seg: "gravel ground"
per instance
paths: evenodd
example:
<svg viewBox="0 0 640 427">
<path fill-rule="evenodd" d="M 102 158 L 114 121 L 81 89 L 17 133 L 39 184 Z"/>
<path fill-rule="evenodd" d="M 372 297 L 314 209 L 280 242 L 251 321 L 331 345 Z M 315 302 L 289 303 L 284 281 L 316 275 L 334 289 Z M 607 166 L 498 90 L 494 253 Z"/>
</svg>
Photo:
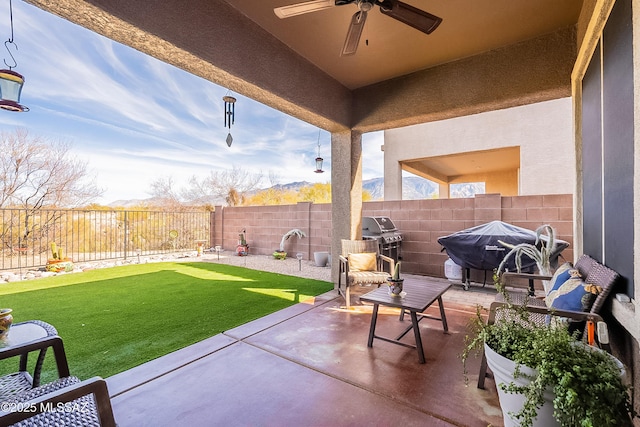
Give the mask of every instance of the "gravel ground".
<svg viewBox="0 0 640 427">
<path fill-rule="evenodd" d="M 331 282 L 331 267 L 317 267 L 313 261 L 309 260 L 303 260 L 299 261 L 295 258 L 289 257 L 283 260 L 274 259 L 272 255 L 254 255 L 250 254 L 246 256 L 225 255 L 223 251 L 218 260 L 218 255 L 206 253 L 195 260 L 241 266 L 252 269 L 284 274 L 326 281 Z"/>
</svg>

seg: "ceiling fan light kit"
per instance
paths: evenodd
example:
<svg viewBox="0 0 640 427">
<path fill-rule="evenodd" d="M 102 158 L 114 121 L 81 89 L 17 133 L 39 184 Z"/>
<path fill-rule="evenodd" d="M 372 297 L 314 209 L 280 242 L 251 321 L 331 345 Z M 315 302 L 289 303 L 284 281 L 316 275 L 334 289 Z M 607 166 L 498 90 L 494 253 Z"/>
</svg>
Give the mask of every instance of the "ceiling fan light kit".
<svg viewBox="0 0 640 427">
<path fill-rule="evenodd" d="M 430 34 L 442 23 L 442 18 L 436 16 L 398 0 L 312 0 L 305 2 L 275 8 L 274 13 L 281 19 L 308 13 L 316 12 L 330 8 L 355 3 L 359 10 L 353 15 L 348 29 L 346 38 L 341 55 L 345 56 L 355 54 L 361 37 L 368 12 L 376 5 L 380 7 L 381 13 L 412 27 L 426 34 Z"/>
</svg>

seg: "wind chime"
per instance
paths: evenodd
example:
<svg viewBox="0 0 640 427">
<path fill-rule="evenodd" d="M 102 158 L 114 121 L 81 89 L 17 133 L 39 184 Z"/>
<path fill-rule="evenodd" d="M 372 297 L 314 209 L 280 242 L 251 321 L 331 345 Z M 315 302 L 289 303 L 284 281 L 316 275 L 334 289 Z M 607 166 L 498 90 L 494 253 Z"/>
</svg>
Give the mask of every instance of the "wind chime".
<svg viewBox="0 0 640 427">
<path fill-rule="evenodd" d="M 223 96 L 225 116 L 225 127 L 229 127 L 229 132 L 226 139 L 226 142 L 229 148 L 233 141 L 230 131 L 232 124 L 234 124 L 235 114 L 235 105 L 236 99 L 232 96 L 226 95 Z"/>
<path fill-rule="evenodd" d="M 21 92 L 24 82 L 24 77 L 11 69 L 16 67 L 17 63 L 10 49 L 11 44 L 17 50 L 18 48 L 14 41 L 12 5 L 11 0 L 9 1 L 10 11 L 10 21 L 11 35 L 9 39 L 4 43 L 10 57 L 13 65 L 9 65 L 4 58 L 4 63 L 9 68 L 0 70 L 0 108 L 10 111 L 19 112 L 23 112 L 30 111 L 28 107 L 19 104 Z"/>
<path fill-rule="evenodd" d="M 320 131 L 319 129 L 317 146 L 318 148 L 318 152 L 317 156 L 315 160 L 316 164 L 316 168 L 315 173 L 323 173 L 324 171 L 322 170 L 323 164 L 323 159 L 320 155 Z"/>
</svg>

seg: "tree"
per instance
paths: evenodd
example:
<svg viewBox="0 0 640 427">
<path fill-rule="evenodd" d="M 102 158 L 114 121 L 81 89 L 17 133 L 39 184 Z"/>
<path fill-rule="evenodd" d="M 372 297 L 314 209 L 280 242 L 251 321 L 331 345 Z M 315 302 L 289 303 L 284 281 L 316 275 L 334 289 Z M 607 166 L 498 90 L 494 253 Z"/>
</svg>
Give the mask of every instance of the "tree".
<svg viewBox="0 0 640 427">
<path fill-rule="evenodd" d="M 178 191 L 174 188 L 174 184 L 171 178 L 159 178 L 152 182 L 150 194 L 165 202 L 172 205 L 180 204 L 195 205 L 213 205 L 225 202 L 229 205 L 234 206 L 242 204 L 248 193 L 258 188 L 263 179 L 262 173 L 252 173 L 234 165 L 231 170 L 211 171 L 208 176 L 201 179 L 195 176 L 191 177 L 187 186 Z"/>
<path fill-rule="evenodd" d="M 167 176 L 165 177 L 159 177 L 150 183 L 151 188 L 149 192 L 150 195 L 155 198 L 154 203 L 168 210 L 176 211 L 181 210 L 184 206 L 178 192 L 174 187 L 173 177 Z"/>
<path fill-rule="evenodd" d="M 294 204 L 299 201 L 298 193 L 294 191 L 271 187 L 267 189 L 259 191 L 252 195 L 246 198 L 243 204 L 249 206 L 260 206 L 275 205 Z"/>
<path fill-rule="evenodd" d="M 46 215 L 41 217 L 37 226 L 33 218 L 42 208 L 73 208 L 85 205 L 103 193 L 88 175 L 86 163 L 72 156 L 70 152 L 71 144 L 64 142 L 54 142 L 38 136 L 31 137 L 26 130 L 16 130 L 15 133 L 0 133 L 0 204 L 0 208 L 19 208 L 23 210 L 17 217 L 21 225 L 20 240 L 17 244 L 21 247 L 25 245 L 30 235 L 36 231 L 46 232 L 50 223 L 56 221 L 59 215 Z M 16 242 L 8 242 L 3 235 L 4 244 L 12 246 Z"/>
<path fill-rule="evenodd" d="M 252 205 L 256 206 L 273 205 L 294 204 L 300 202 L 327 203 L 331 203 L 331 184 L 327 183 L 317 183 L 312 185 L 308 185 L 300 188 L 298 192 L 281 188 L 275 188 L 273 187 L 262 190 L 247 198 L 243 201 L 242 205 Z M 362 195 L 364 201 L 369 201 L 372 199 L 371 194 L 364 189 Z"/>
<path fill-rule="evenodd" d="M 72 208 L 85 205 L 102 194 L 103 191 L 97 188 L 94 181 L 90 179 L 85 162 L 71 156 L 71 144 L 64 142 L 54 142 L 38 136 L 31 137 L 26 130 L 18 130 L 13 134 L 2 133 L 0 143 L 0 208 L 17 207 L 34 210 L 44 207 L 65 207 Z"/>
</svg>

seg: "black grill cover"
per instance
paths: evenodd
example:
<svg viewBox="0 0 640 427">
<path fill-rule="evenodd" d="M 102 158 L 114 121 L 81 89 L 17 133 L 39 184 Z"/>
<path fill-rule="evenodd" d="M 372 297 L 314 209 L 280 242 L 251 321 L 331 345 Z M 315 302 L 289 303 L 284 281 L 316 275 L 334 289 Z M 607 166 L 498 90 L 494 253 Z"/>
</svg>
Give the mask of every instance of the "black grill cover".
<svg viewBox="0 0 640 427">
<path fill-rule="evenodd" d="M 442 245 L 451 259 L 461 267 L 482 270 L 492 270 L 498 267 L 509 250 L 498 242 L 502 241 L 514 245 L 521 243 L 535 244 L 536 238 L 536 232 L 500 221 L 494 221 L 482 225 L 466 229 L 438 239 L 438 243 Z M 569 246 L 568 242 L 556 239 L 556 249 L 551 256 L 552 263 L 557 262 L 557 258 L 564 249 Z M 535 261 L 523 254 L 522 259 L 522 271 L 530 271 L 536 266 Z M 506 268 L 510 271 L 516 271 L 515 261 L 512 257 L 508 262 Z M 542 235 L 540 239 L 547 240 L 546 236 Z"/>
</svg>

